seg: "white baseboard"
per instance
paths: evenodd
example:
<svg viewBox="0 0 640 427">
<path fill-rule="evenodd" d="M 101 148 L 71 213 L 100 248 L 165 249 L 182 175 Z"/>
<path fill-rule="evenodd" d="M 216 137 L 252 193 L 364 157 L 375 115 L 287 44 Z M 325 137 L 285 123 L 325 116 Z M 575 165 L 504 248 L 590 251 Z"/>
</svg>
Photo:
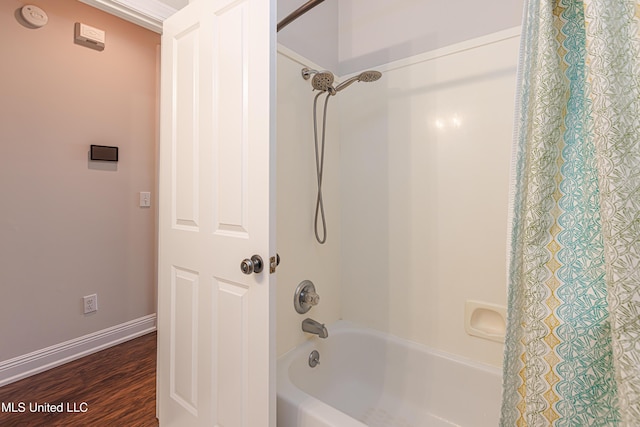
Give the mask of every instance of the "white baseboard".
<svg viewBox="0 0 640 427">
<path fill-rule="evenodd" d="M 4 361 L 0 362 L 0 387 L 88 355 L 149 333 L 156 330 L 156 314 L 151 314 L 125 323 L 45 348 Z"/>
</svg>

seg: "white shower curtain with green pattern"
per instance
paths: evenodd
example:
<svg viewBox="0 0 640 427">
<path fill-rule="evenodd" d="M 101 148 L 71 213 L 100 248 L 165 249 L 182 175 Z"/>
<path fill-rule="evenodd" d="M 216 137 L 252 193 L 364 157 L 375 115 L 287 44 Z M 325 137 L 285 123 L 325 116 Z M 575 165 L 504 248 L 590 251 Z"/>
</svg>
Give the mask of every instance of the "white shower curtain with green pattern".
<svg viewBox="0 0 640 427">
<path fill-rule="evenodd" d="M 502 427 L 521 426 L 640 426 L 640 4 L 634 0 L 525 0 L 514 146 L 510 213 L 508 322 L 505 351 L 501 423 Z"/>
</svg>

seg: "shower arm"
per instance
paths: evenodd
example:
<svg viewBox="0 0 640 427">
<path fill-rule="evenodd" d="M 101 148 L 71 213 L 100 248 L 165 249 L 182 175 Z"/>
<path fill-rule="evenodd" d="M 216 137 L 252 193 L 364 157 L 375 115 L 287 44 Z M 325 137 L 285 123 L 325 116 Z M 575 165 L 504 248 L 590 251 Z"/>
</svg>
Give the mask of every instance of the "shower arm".
<svg viewBox="0 0 640 427">
<path fill-rule="evenodd" d="M 341 83 L 336 87 L 335 88 L 335 92 L 334 94 L 346 88 L 355 82 L 359 80 L 360 76 L 359 75 L 351 78 Z"/>
<path fill-rule="evenodd" d="M 314 7 L 318 5 L 325 0 L 310 0 L 304 4 L 279 22 L 277 26 L 277 33 L 283 28 Z"/>
</svg>

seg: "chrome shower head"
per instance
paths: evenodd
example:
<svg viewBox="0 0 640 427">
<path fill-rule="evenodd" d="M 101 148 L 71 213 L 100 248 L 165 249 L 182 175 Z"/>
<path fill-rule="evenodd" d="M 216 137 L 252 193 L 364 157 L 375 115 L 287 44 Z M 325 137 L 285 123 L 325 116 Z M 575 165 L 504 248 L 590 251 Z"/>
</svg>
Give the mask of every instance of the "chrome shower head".
<svg viewBox="0 0 640 427">
<path fill-rule="evenodd" d="M 379 80 L 383 74 L 381 72 L 373 70 L 368 70 L 370 71 L 365 71 L 356 76 L 353 77 L 339 84 L 335 89 L 336 93 L 344 89 L 353 83 L 357 81 L 364 82 L 373 82 Z"/>
<path fill-rule="evenodd" d="M 311 83 L 313 88 L 317 90 L 324 91 L 330 91 L 330 92 L 334 91 L 333 84 L 334 80 L 334 76 L 331 72 L 323 71 L 324 72 L 319 72 L 314 75 Z"/>
<path fill-rule="evenodd" d="M 313 76 L 311 83 L 314 90 L 318 90 L 323 92 L 327 91 L 333 94 L 335 93 L 335 89 L 333 88 L 334 76 L 332 72 L 326 71 L 320 71 L 314 70 L 307 68 L 303 68 L 301 74 L 302 72 L 302 77 L 306 80 L 310 79 L 312 74 Z"/>
<path fill-rule="evenodd" d="M 382 74 L 381 72 L 374 70 L 368 70 L 370 71 L 366 71 L 362 72 L 358 77 L 358 80 L 362 82 L 373 82 L 378 80 L 381 78 Z"/>
</svg>

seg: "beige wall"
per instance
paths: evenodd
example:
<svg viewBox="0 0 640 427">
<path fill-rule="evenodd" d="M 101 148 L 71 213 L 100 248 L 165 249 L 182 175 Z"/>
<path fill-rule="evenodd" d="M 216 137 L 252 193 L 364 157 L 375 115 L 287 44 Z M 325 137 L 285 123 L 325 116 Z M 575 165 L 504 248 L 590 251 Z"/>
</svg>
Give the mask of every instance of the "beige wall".
<svg viewBox="0 0 640 427">
<path fill-rule="evenodd" d="M 157 57 L 158 35 L 73 0 L 33 1 L 3 0 L 0 4 L 0 196 L 0 325 L 0 360 L 4 360 L 147 315 L 155 312 L 155 261 L 157 85 Z M 82 22 L 106 31 L 106 49 L 101 52 L 73 44 L 74 22 Z M 21 25 L 16 18 L 19 8 L 26 3 L 38 5 L 48 13 L 49 21 L 45 27 L 34 30 Z M 115 166 L 88 162 L 89 144 L 114 145 L 120 148 L 120 161 Z M 82 296 L 98 293 L 99 311 L 91 316 L 82 314 Z M 152 208 L 138 208 L 139 191 L 152 191 Z"/>
<path fill-rule="evenodd" d="M 515 79 L 519 39 L 513 29 L 509 35 L 471 40 L 423 60 L 382 66 L 383 78 L 375 83 L 354 85 L 340 94 L 341 190 L 342 243 L 341 248 L 342 316 L 347 319 L 443 350 L 497 366 L 501 365 L 503 344 L 467 335 L 464 328 L 465 300 L 474 300 L 505 306 L 506 302 L 505 258 L 509 168 L 513 119 Z"/>
</svg>

